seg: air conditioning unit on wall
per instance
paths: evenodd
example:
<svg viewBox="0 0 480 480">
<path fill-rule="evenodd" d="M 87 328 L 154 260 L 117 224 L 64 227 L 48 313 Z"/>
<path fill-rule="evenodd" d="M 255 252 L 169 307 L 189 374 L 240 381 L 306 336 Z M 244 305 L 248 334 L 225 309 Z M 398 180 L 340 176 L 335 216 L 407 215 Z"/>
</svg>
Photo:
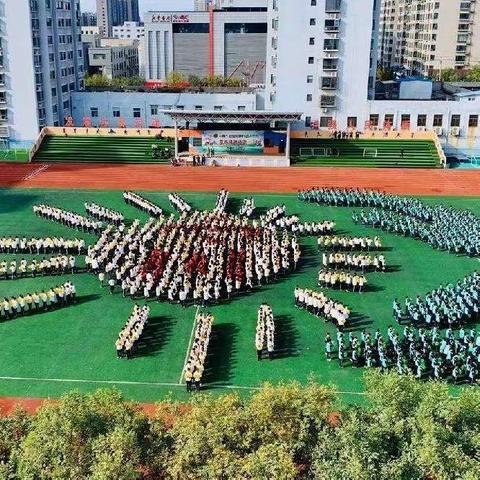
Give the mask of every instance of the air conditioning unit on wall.
<svg viewBox="0 0 480 480">
<path fill-rule="evenodd" d="M 434 132 L 438 135 L 436 136 L 442 136 L 443 134 L 443 128 L 441 127 L 435 127 L 433 128 Z"/>
</svg>

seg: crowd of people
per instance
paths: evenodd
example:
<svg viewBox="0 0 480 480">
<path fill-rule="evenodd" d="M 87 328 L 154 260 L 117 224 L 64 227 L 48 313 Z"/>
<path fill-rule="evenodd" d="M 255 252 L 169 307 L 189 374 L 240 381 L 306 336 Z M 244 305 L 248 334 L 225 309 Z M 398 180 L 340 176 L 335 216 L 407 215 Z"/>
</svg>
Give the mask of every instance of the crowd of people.
<svg viewBox="0 0 480 480">
<path fill-rule="evenodd" d="M 284 216 L 286 212 L 286 207 L 283 203 L 282 205 L 276 205 L 265 212 L 265 214 L 260 216 L 260 222 L 261 226 L 266 226 L 275 223 L 277 219 Z"/>
<path fill-rule="evenodd" d="M 217 212 L 223 212 L 225 211 L 229 196 L 229 192 L 225 189 L 221 189 L 217 194 L 215 208 L 214 206 L 214 211 Z"/>
<path fill-rule="evenodd" d="M 5 320 L 36 313 L 42 311 L 54 310 L 74 302 L 76 297 L 76 287 L 69 281 L 48 289 L 10 297 L 6 297 L 0 300 L 0 319 Z"/>
<path fill-rule="evenodd" d="M 150 312 L 150 307 L 146 305 L 141 307 L 137 304 L 135 304 L 132 312 L 126 323 L 121 331 L 115 344 L 117 355 L 120 359 L 122 357 L 130 359 L 134 355 L 140 339 L 148 323 L 148 319 Z"/>
<path fill-rule="evenodd" d="M 393 303 L 393 315 L 400 324 L 405 320 L 417 327 L 457 328 L 471 321 L 475 322 L 479 320 L 480 300 L 480 273 L 476 271 L 474 273 L 465 277 L 454 284 L 441 285 L 427 294 L 423 300 L 419 295 L 415 299 L 405 298 L 405 307 L 403 310 L 397 298 Z"/>
<path fill-rule="evenodd" d="M 249 218 L 252 216 L 255 209 L 255 202 L 253 197 L 248 197 L 250 198 L 244 198 L 241 206 L 239 210 L 239 215 L 242 216 Z"/>
<path fill-rule="evenodd" d="M 322 318 L 326 321 L 330 321 L 336 325 L 339 330 L 343 330 L 350 317 L 350 309 L 342 304 L 331 299 L 324 294 L 325 293 L 309 289 L 302 289 L 297 286 L 294 291 L 295 303 L 296 306 L 304 309 L 316 316 Z"/>
<path fill-rule="evenodd" d="M 272 308 L 267 304 L 262 304 L 258 310 L 255 343 L 258 361 L 262 360 L 265 349 L 268 353 L 269 360 L 273 359 L 274 350 L 275 328 L 273 313 Z"/>
<path fill-rule="evenodd" d="M 19 261 L 15 260 L 5 261 L 6 260 L 0 262 L 0 278 L 9 279 L 14 279 L 27 277 L 29 274 L 33 277 L 40 275 L 59 275 L 69 273 L 76 273 L 76 257 L 62 255 L 48 258 L 44 258 L 40 260 L 34 259 L 29 261 L 23 258 Z"/>
<path fill-rule="evenodd" d="M 381 229 L 385 231 L 422 240 L 436 249 L 449 251 L 456 254 L 465 254 L 469 256 L 480 256 L 480 220 L 470 212 L 439 207 L 432 222 L 426 222 L 414 217 L 391 211 L 380 209 L 372 209 L 367 212 L 354 213 L 352 217 L 355 223 L 359 223 Z"/>
<path fill-rule="evenodd" d="M 423 241 L 438 249 L 445 250 L 458 254 L 465 254 L 471 256 L 480 256 L 480 218 L 470 211 L 457 209 L 441 205 L 432 206 L 414 198 L 396 196 L 373 190 L 327 188 L 314 187 L 308 190 L 300 191 L 297 196 L 302 201 L 326 205 L 356 207 L 374 207 L 368 212 L 353 213 L 354 222 L 380 228 L 386 231 L 412 237 Z"/>
<path fill-rule="evenodd" d="M 47 205 L 42 204 L 33 206 L 33 210 L 36 215 L 54 222 L 62 224 L 74 229 L 93 234 L 97 234 L 103 229 L 103 223 L 99 221 L 95 221 L 71 211 L 68 211 Z"/>
<path fill-rule="evenodd" d="M 182 197 L 176 193 L 172 192 L 168 196 L 169 201 L 175 210 L 176 210 L 180 213 L 189 213 L 192 209 L 191 205 L 186 202 L 186 200 Z"/>
<path fill-rule="evenodd" d="M 337 253 L 322 253 L 322 264 L 324 268 L 328 268 L 332 265 L 335 269 L 340 268 L 346 268 L 349 270 L 360 270 L 363 272 L 372 270 L 386 272 L 386 263 L 384 255 L 370 255 L 335 252 Z"/>
<path fill-rule="evenodd" d="M 205 211 L 196 211 L 189 215 L 184 213 L 178 219 L 173 216 L 156 221 L 151 218 L 142 228 L 137 220 L 123 233 L 111 228 L 105 229 L 96 244 L 88 249 L 86 260 L 87 268 L 97 275 L 101 272 L 105 273 L 104 280 L 121 286 L 124 295 L 134 298 L 143 297 L 150 299 L 167 300 L 173 303 L 207 305 L 270 281 L 296 267 L 301 253 L 297 237 L 289 235 L 287 231 L 274 228 L 256 228 L 245 218 L 221 212 Z"/>
<path fill-rule="evenodd" d="M 319 271 L 318 280 L 318 285 L 321 287 L 344 290 L 355 292 L 362 293 L 368 282 L 364 275 L 348 272 L 335 270 L 323 269 Z"/>
<path fill-rule="evenodd" d="M 120 212 L 104 207 L 93 202 L 89 203 L 87 201 L 84 205 L 85 209 L 89 215 L 97 220 L 107 223 L 110 223 L 118 226 L 124 222 L 124 216 Z"/>
<path fill-rule="evenodd" d="M 66 239 L 62 237 L 30 238 L 22 237 L 0 237 L 0 253 L 17 254 L 21 253 L 30 254 L 49 254 L 53 253 L 76 254 L 80 255 L 80 254 L 84 253 L 86 247 L 85 240 L 81 239 Z"/>
<path fill-rule="evenodd" d="M 158 218 L 162 216 L 163 212 L 161 208 L 152 202 L 140 195 L 134 192 L 130 191 L 125 191 L 123 194 L 124 202 L 146 213 L 151 217 Z"/>
<path fill-rule="evenodd" d="M 322 235 L 330 233 L 334 231 L 336 225 L 335 222 L 327 220 L 319 222 L 300 222 L 297 215 L 281 217 L 275 220 L 275 225 L 282 228 L 286 228 L 293 233 L 300 235 L 312 236 L 313 235 Z"/>
<path fill-rule="evenodd" d="M 331 250 L 335 252 L 340 251 L 359 251 L 382 250 L 382 243 L 379 237 L 375 236 L 374 238 L 368 237 L 326 235 L 318 237 L 317 243 L 320 250 Z"/>
<path fill-rule="evenodd" d="M 194 390 L 199 391 L 201 387 L 201 382 L 205 368 L 207 354 L 214 318 L 211 313 L 203 313 L 199 312 L 196 316 L 195 320 L 196 324 L 195 332 L 190 352 L 184 371 L 184 378 L 186 382 L 186 387 L 188 392 Z"/>
<path fill-rule="evenodd" d="M 456 333 L 450 328 L 446 329 L 443 334 L 436 326 L 431 329 L 417 329 L 406 326 L 400 335 L 391 325 L 385 336 L 378 330 L 373 334 L 363 330 L 359 337 L 351 333 L 346 336 L 341 332 L 337 332 L 337 345 L 336 350 L 340 366 L 344 366 L 346 362 L 355 367 L 377 367 L 383 370 L 395 369 L 399 374 L 414 374 L 418 379 L 425 378 L 452 380 L 456 383 L 466 381 L 475 384 L 478 378 L 478 369 L 480 362 L 480 335 L 473 329 L 467 331 L 462 328 Z M 334 346 L 331 336 L 327 334 L 325 338 L 325 352 L 327 359 L 331 359 Z"/>
</svg>

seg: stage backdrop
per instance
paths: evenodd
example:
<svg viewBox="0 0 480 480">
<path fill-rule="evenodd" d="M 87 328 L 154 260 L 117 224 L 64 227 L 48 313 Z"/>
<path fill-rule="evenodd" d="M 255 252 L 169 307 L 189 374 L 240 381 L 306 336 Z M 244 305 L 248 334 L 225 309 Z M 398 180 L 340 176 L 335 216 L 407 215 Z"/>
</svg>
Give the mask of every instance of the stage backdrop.
<svg viewBox="0 0 480 480">
<path fill-rule="evenodd" d="M 213 149 L 215 153 L 226 153 L 263 154 L 264 150 L 264 131 L 222 131 L 216 130 L 214 131 L 204 131 L 202 134 L 202 147 L 196 145 L 198 151 L 202 153 L 207 153 L 209 149 Z"/>
</svg>

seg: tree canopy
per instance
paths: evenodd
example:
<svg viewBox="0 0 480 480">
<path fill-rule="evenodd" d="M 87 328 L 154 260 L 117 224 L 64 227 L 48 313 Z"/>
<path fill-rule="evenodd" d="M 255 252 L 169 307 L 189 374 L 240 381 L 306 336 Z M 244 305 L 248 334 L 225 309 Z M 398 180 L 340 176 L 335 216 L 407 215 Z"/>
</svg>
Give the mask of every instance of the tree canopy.
<svg viewBox="0 0 480 480">
<path fill-rule="evenodd" d="M 34 417 L 20 410 L 0 419 L 0 479 L 93 479 L 97 480 L 176 479 L 270 479 L 381 480 L 385 479 L 422 480 L 478 479 L 480 468 L 480 390 L 473 388 L 463 390 L 454 398 L 445 384 L 431 382 L 421 383 L 411 377 L 401 377 L 393 373 L 384 374 L 375 370 L 365 373 L 365 400 L 356 404 L 344 404 L 334 388 L 315 384 L 301 385 L 295 382 L 276 386 L 267 385 L 247 398 L 232 394 L 219 396 L 197 395 L 187 404 L 165 401 L 158 405 L 157 414 L 152 418 L 147 417 L 138 405 L 128 402 L 116 391 L 102 390 L 89 394 L 69 393 L 56 402 L 44 405 Z"/>
</svg>

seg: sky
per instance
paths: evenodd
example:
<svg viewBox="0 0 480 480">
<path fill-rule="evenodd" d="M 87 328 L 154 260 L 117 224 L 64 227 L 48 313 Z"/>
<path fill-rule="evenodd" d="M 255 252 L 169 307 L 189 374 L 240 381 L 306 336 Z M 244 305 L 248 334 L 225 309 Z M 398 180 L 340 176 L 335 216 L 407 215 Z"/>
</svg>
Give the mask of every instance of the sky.
<svg viewBox="0 0 480 480">
<path fill-rule="evenodd" d="M 193 0 L 139 0 L 140 6 L 140 13 L 150 10 L 193 10 Z M 81 6 L 82 11 L 96 11 L 96 0 L 80 0 Z"/>
</svg>

